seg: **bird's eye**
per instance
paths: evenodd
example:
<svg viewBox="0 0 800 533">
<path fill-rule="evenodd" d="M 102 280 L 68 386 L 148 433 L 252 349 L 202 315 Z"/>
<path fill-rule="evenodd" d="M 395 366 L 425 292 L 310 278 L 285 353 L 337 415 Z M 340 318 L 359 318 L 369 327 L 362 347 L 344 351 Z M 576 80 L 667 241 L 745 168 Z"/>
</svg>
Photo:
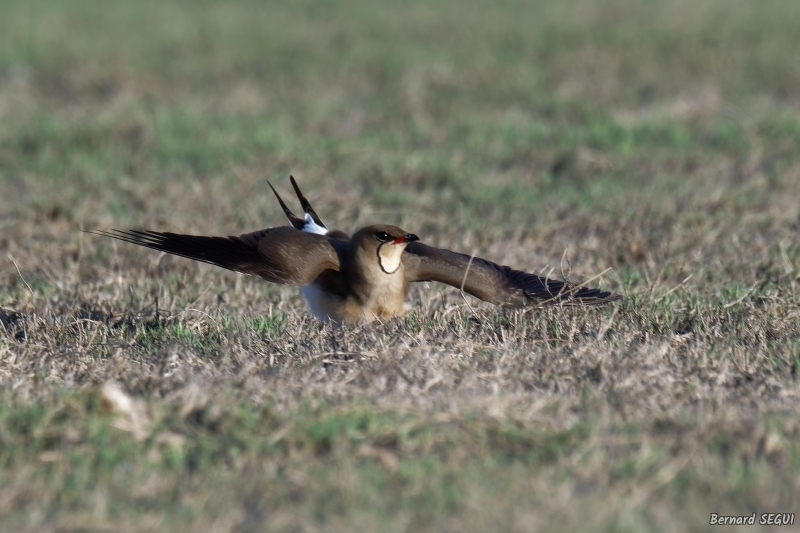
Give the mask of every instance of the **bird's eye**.
<svg viewBox="0 0 800 533">
<path fill-rule="evenodd" d="M 386 232 L 382 231 L 376 234 L 377 239 L 383 242 L 386 242 L 390 240 L 390 236 Z"/>
</svg>

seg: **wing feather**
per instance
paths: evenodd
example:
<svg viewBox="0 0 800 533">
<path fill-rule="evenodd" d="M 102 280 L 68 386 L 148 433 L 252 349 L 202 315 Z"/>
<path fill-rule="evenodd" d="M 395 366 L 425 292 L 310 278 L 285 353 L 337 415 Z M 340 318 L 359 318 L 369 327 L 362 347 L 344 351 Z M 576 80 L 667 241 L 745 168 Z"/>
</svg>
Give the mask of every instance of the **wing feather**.
<svg viewBox="0 0 800 533">
<path fill-rule="evenodd" d="M 282 226 L 230 237 L 200 236 L 142 230 L 124 230 L 94 231 L 93 233 L 135 244 L 156 250 L 207 263 L 238 272 L 258 276 L 270 282 L 295 285 L 309 285 L 325 270 L 339 271 L 342 243 L 320 235 L 301 232 L 290 226 Z"/>
<path fill-rule="evenodd" d="M 618 299 L 619 295 L 593 288 L 573 287 L 562 281 L 551 279 L 503 266 L 484 259 L 429 246 L 418 242 L 408 244 L 403 257 L 404 270 L 409 281 L 438 281 L 460 289 L 482 300 L 504 307 L 521 307 L 531 303 L 557 302 L 564 304 L 599 304 Z"/>
</svg>

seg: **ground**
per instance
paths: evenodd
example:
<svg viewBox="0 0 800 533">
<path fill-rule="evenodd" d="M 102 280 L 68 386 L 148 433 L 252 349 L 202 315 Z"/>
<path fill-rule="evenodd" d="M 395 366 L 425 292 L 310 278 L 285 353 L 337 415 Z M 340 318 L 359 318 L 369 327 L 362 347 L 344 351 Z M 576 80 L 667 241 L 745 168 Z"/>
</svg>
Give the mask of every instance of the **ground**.
<svg viewBox="0 0 800 533">
<path fill-rule="evenodd" d="M 118 3 L 42 0 L 5 2 L 0 28 L 0 530 L 10 531 L 706 531 L 711 516 L 800 511 L 800 107 L 800 4 L 778 1 L 539 1 L 282 3 L 150 1 Z M 202 234 L 235 234 L 286 223 L 265 180 L 291 199 L 291 172 L 328 225 L 350 231 L 373 222 L 397 224 L 427 242 L 524 269 L 618 291 L 624 299 L 607 307 L 499 310 L 438 284 L 414 288 L 408 317 L 390 322 L 333 329 L 315 323 L 297 291 L 81 232 L 89 229 L 144 228 Z M 730 531 L 759 531 L 757 526 L 729 526 Z"/>
</svg>

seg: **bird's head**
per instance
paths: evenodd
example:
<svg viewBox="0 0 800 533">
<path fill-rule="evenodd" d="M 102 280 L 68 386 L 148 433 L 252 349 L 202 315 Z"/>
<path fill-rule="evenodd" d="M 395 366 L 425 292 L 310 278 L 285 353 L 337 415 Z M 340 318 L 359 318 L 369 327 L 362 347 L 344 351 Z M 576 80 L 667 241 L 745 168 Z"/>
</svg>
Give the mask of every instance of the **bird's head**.
<svg viewBox="0 0 800 533">
<path fill-rule="evenodd" d="M 362 252 L 366 252 L 367 256 L 377 257 L 380 268 L 384 274 L 393 274 L 399 269 L 403 252 L 408 243 L 420 240 L 417 236 L 406 232 L 399 227 L 388 225 L 374 225 L 363 228 L 354 235 L 352 239 L 357 248 Z"/>
</svg>

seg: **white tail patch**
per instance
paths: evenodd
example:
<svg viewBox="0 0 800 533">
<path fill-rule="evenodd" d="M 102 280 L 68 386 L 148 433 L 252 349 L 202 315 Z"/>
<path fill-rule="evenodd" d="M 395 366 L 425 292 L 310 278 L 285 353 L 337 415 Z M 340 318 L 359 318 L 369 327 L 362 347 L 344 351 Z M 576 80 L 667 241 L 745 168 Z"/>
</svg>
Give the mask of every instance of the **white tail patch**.
<svg viewBox="0 0 800 533">
<path fill-rule="evenodd" d="M 327 227 L 316 224 L 312 217 L 309 213 L 306 213 L 305 216 L 306 223 L 303 227 L 302 231 L 308 233 L 323 235 L 327 235 L 328 231 L 329 231 Z"/>
</svg>

